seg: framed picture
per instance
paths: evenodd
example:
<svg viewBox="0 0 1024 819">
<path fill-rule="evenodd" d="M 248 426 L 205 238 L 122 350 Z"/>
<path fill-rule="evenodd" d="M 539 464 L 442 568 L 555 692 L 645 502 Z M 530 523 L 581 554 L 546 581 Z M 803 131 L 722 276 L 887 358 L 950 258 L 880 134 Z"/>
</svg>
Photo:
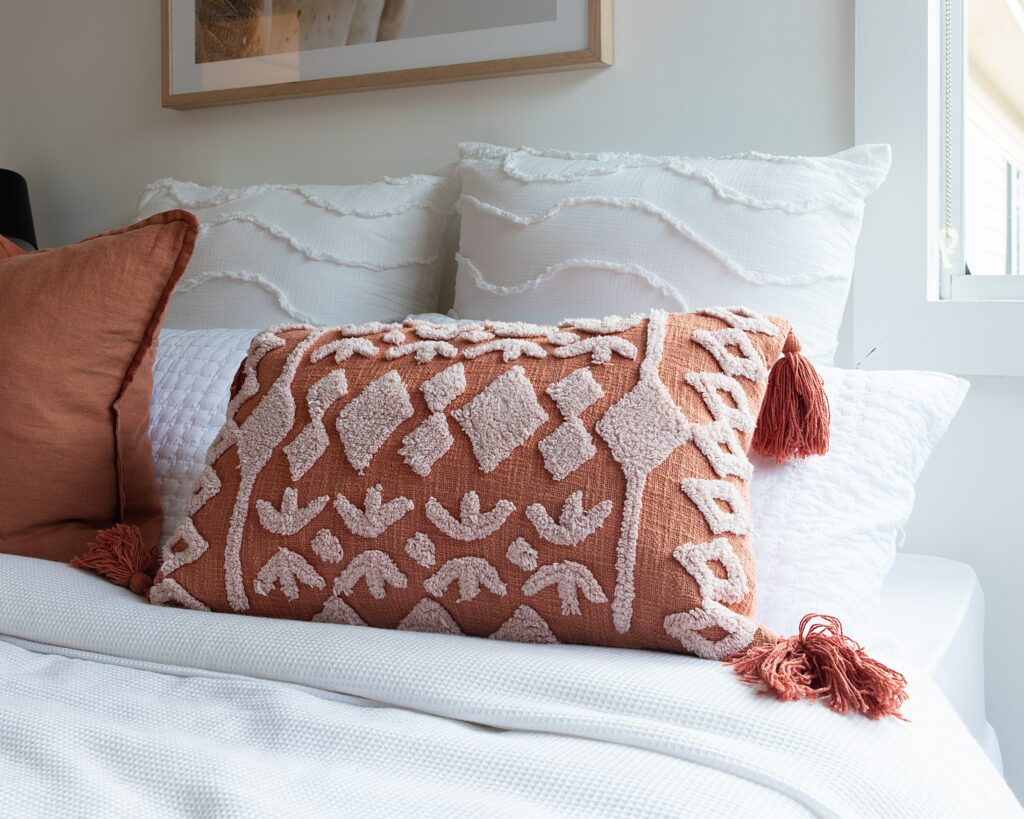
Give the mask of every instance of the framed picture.
<svg viewBox="0 0 1024 819">
<path fill-rule="evenodd" d="M 163 107 L 185 108 L 281 98 L 610 65 L 612 61 L 612 0 L 162 0 Z"/>
</svg>

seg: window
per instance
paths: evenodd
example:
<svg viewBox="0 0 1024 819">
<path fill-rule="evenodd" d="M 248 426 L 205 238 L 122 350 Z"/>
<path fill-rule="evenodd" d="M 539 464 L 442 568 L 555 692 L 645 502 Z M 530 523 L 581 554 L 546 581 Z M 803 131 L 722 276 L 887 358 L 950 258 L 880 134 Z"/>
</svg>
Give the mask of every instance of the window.
<svg viewBox="0 0 1024 819">
<path fill-rule="evenodd" d="M 963 0 L 855 0 L 854 136 L 856 143 L 889 143 L 893 152 L 893 164 L 885 184 L 869 199 L 858 249 L 848 333 L 848 358 L 854 366 L 894 369 L 936 369 L 963 375 L 1024 376 L 1024 359 L 1020 355 L 1020 327 L 1024 326 L 1024 275 L 966 275 L 972 252 L 972 223 L 960 221 L 965 209 L 964 86 L 969 80 L 968 35 L 961 12 Z M 1003 264 L 1012 239 L 1007 164 L 1020 168 L 1024 163 L 1005 157 L 999 165 Z M 956 241 L 943 261 L 939 239 L 950 226 L 967 241 Z M 1001 0 L 1010 15 L 1022 0 Z M 983 0 L 966 0 L 974 10 Z M 1010 55 L 1024 56 L 1019 48 Z"/>
<path fill-rule="evenodd" d="M 943 0 L 942 38 L 942 179 L 941 225 L 938 238 L 942 278 L 941 295 L 954 299 L 1024 299 L 1024 263 L 1021 252 L 1021 183 L 1024 164 L 1024 0 Z"/>
<path fill-rule="evenodd" d="M 1010 275 L 1024 275 L 1024 253 L 1022 253 L 1022 234 L 1024 230 L 1024 194 L 1022 194 L 1022 182 L 1024 182 L 1024 167 L 1008 162 L 1007 167 L 1007 185 L 1008 199 L 1007 206 L 1008 216 L 1006 261 L 1006 273 Z"/>
</svg>

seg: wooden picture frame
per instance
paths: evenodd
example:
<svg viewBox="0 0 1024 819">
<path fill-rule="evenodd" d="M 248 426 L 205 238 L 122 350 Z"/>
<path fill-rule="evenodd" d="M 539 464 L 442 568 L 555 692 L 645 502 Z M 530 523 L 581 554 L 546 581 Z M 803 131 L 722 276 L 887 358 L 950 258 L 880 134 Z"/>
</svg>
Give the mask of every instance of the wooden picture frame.
<svg viewBox="0 0 1024 819">
<path fill-rule="evenodd" d="M 579 49 L 420 67 L 280 82 L 267 82 L 199 90 L 175 91 L 174 13 L 191 10 L 194 16 L 197 0 L 162 0 L 162 107 L 179 109 L 328 94 L 439 83 L 571 69 L 607 66 L 612 65 L 612 36 L 613 0 L 575 0 L 586 4 L 586 46 Z M 230 60 L 236 64 L 245 64 L 245 59 Z M 199 67 L 197 63 L 186 68 L 192 71 Z M 393 44 L 411 41 L 394 39 Z M 476 32 L 461 32 L 470 36 Z"/>
</svg>

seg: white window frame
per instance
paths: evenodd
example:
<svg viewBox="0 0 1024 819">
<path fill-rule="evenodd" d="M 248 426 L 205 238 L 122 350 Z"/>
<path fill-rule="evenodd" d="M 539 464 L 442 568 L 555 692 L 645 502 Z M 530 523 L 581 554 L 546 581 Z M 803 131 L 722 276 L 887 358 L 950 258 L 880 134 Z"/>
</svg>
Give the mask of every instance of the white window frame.
<svg viewBox="0 0 1024 819">
<path fill-rule="evenodd" d="M 1024 356 L 1020 353 L 1024 323 L 1024 300 L 965 300 L 945 298 L 938 238 L 943 223 L 941 142 L 944 122 L 941 77 L 943 0 L 855 0 L 855 142 L 891 144 L 894 164 L 885 185 L 868 200 L 853 287 L 852 312 L 852 354 L 856 367 L 932 369 L 968 375 L 1024 375 Z M 1018 281 L 1016 277 L 964 277 Z"/>
<path fill-rule="evenodd" d="M 1007 275 L 1016 276 L 1024 281 L 1024 166 L 1019 166 L 1012 162 L 1007 162 L 1007 208 L 1008 214 L 1006 259 L 1007 263 Z"/>
</svg>

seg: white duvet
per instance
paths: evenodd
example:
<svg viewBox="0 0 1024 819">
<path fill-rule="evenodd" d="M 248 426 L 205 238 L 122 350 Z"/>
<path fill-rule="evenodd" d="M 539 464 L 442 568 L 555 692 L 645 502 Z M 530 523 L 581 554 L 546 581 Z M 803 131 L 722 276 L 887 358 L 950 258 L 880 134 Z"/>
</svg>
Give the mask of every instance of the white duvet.
<svg viewBox="0 0 1024 819">
<path fill-rule="evenodd" d="M 758 697 L 718 663 L 660 653 L 573 646 L 530 646 L 467 638 L 154 608 L 120 588 L 63 565 L 0 555 L 0 816 L 533 816 L 537 815 L 832 816 L 1021 816 L 1021 808 L 933 682 L 912 674 L 908 723 L 839 716 L 818 704 L 782 703 Z"/>
</svg>

